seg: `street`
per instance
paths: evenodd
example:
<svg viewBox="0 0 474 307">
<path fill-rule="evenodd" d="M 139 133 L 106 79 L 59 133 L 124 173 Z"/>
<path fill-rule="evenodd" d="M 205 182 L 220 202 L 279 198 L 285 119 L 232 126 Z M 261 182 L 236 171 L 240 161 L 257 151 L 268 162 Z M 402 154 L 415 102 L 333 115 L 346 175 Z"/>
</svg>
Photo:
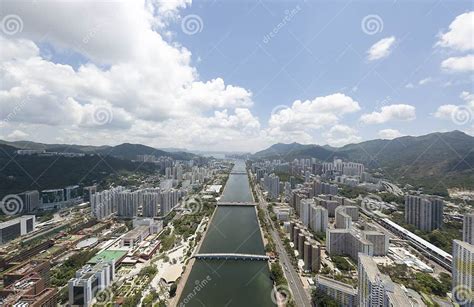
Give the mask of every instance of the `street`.
<svg viewBox="0 0 474 307">
<path fill-rule="evenodd" d="M 254 184 L 255 188 L 258 198 L 258 204 L 261 209 L 265 212 L 265 217 L 270 226 L 270 232 L 275 243 L 277 251 L 279 258 L 283 265 L 284 273 L 286 277 L 294 299 L 297 306 L 311 306 L 310 296 L 309 295 L 304 288 L 301 280 L 298 274 L 292 264 L 284 246 L 278 233 L 273 227 L 267 207 L 267 203 L 264 198 L 261 190 L 256 187 L 253 180 L 253 175 L 252 178 L 252 184 Z"/>
</svg>

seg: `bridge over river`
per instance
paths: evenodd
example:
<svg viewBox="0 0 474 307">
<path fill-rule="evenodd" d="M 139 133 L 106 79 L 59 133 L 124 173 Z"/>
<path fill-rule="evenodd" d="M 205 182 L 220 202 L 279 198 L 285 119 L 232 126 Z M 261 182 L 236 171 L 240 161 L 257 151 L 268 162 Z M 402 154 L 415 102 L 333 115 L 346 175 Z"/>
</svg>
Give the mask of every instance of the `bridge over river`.
<svg viewBox="0 0 474 307">
<path fill-rule="evenodd" d="M 217 206 L 245 206 L 247 207 L 252 206 L 256 206 L 257 204 L 258 203 L 250 202 L 219 202 L 218 201 Z"/>
<path fill-rule="evenodd" d="M 204 254 L 195 254 L 193 257 L 196 259 L 202 259 L 207 260 L 205 259 L 216 260 L 245 260 L 256 261 L 254 260 L 261 261 L 266 261 L 270 258 L 269 257 L 265 255 L 248 254 L 230 253 L 208 253 Z"/>
</svg>

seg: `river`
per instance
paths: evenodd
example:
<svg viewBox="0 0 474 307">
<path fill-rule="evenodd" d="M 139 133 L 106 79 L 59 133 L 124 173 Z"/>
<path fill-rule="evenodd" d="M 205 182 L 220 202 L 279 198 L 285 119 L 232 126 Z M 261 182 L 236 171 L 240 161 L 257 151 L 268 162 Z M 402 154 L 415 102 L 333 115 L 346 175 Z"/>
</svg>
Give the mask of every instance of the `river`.
<svg viewBox="0 0 474 307">
<path fill-rule="evenodd" d="M 205 306 L 210 307 L 233 306 L 258 307 L 275 306 L 271 297 L 272 285 L 268 264 L 264 261 L 230 260 L 196 260 L 193 266 L 181 296 L 179 306 L 200 307 Z M 256 212 L 254 206 L 242 207 L 221 206 L 217 208 L 198 253 L 230 253 L 265 254 Z M 253 200 L 247 174 L 237 174 L 245 170 L 245 162 L 237 161 L 230 175 L 220 202 L 252 202 Z"/>
</svg>

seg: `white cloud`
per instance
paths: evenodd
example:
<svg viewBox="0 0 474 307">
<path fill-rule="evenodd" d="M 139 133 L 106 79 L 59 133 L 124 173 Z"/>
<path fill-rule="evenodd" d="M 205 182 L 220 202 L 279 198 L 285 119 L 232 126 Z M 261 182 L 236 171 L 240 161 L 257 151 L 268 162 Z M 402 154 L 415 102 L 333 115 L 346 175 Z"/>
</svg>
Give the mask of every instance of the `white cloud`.
<svg viewBox="0 0 474 307">
<path fill-rule="evenodd" d="M 470 121 L 469 120 L 473 119 L 474 115 L 474 94 L 465 91 L 460 94 L 460 99 L 464 100 L 464 104 L 459 105 L 449 104 L 439 106 L 435 113 L 433 115 L 437 118 L 443 119 L 452 120 L 464 123 L 464 120 Z M 466 119 L 458 119 L 458 117 L 462 118 L 466 117 Z"/>
<path fill-rule="evenodd" d="M 424 85 L 430 83 L 434 81 L 433 78 L 429 77 L 422 79 L 417 83 L 420 85 Z"/>
<path fill-rule="evenodd" d="M 405 85 L 405 88 L 410 88 L 408 89 L 414 88 L 414 87 L 413 83 L 409 83 Z"/>
<path fill-rule="evenodd" d="M 460 51 L 469 51 L 474 50 L 474 11 L 464 13 L 456 17 L 449 27 L 449 31 L 445 33 L 440 35 L 440 39 L 437 43 L 438 46 L 445 47 Z"/>
<path fill-rule="evenodd" d="M 328 133 L 325 134 L 326 140 L 329 145 L 338 147 L 352 143 L 356 143 L 361 141 L 363 139 L 357 135 L 357 131 L 354 129 L 346 125 L 341 125 L 339 124 L 334 126 L 329 129 Z"/>
<path fill-rule="evenodd" d="M 410 105 L 404 104 L 397 104 L 395 105 L 391 105 L 382 107 L 380 112 L 374 112 L 367 114 L 363 114 L 360 118 L 360 122 L 367 124 L 379 124 L 394 120 L 405 121 L 414 120 L 416 117 L 415 111 L 415 107 Z"/>
<path fill-rule="evenodd" d="M 399 130 L 393 129 L 383 129 L 378 132 L 378 136 L 383 139 L 389 139 L 389 140 L 397 138 L 403 136 L 403 135 Z"/>
<path fill-rule="evenodd" d="M 458 110 L 458 106 L 450 104 L 445 105 L 439 106 L 437 110 L 434 114 L 434 115 L 436 118 L 447 119 L 451 119 L 452 114 Z"/>
<path fill-rule="evenodd" d="M 294 101 L 291 106 L 278 106 L 272 113 L 268 123 L 268 127 L 264 131 L 265 137 L 273 142 L 289 142 L 314 143 L 314 133 L 323 128 L 328 128 L 338 124 L 344 115 L 356 112 L 360 110 L 359 103 L 351 98 L 351 97 L 341 93 L 335 93 L 327 96 L 316 97 L 312 100 L 303 101 L 299 100 Z"/>
<path fill-rule="evenodd" d="M 384 38 L 377 42 L 373 45 L 371 47 L 367 52 L 368 56 L 367 55 L 368 60 L 376 60 L 384 58 L 390 55 L 393 46 L 396 40 L 397 39 L 393 36 L 385 38 Z"/>
<path fill-rule="evenodd" d="M 29 136 L 28 134 L 20 130 L 14 130 L 14 131 L 10 133 L 7 137 L 8 140 L 13 141 L 25 140 L 25 138 Z"/>
<path fill-rule="evenodd" d="M 318 97 L 314 98 L 316 99 L 303 101 L 297 100 L 289 107 L 283 108 L 272 114 L 269 120 L 269 126 L 274 128 L 278 127 L 282 130 L 289 131 L 311 129 L 318 129 L 324 126 L 331 125 L 337 123 L 341 116 L 348 113 L 352 113 L 360 110 L 359 104 L 350 97 L 340 93 L 337 93 L 326 96 Z"/>
<path fill-rule="evenodd" d="M 0 35 L 1 50 L 0 55 L 0 119 L 8 118 L 8 131 L 13 132 L 15 124 L 21 123 L 23 131 L 37 131 L 38 140 L 60 139 L 65 141 L 96 144 L 146 141 L 150 145 L 183 145 L 189 149 L 204 143 L 223 149 L 233 149 L 240 145 L 261 146 L 256 141 L 261 129 L 258 119 L 254 117 L 249 109 L 253 104 L 251 92 L 241 87 L 227 84 L 223 79 L 200 80 L 197 70 L 191 64 L 191 53 L 177 42 L 167 42 L 162 38 L 168 31 L 166 27 L 168 21 L 179 19 L 179 10 L 190 4 L 190 0 L 168 0 L 146 1 L 131 1 L 100 2 L 92 1 L 70 2 L 63 1 L 30 3 L 11 1 L 2 2 L 2 11 L 20 16 L 24 26 L 23 31 L 14 36 L 4 37 Z M 45 57 L 39 47 L 51 43 L 53 53 L 62 58 L 80 60 L 77 66 L 56 63 Z M 94 118 L 99 109 L 106 109 L 111 119 L 103 123 Z M 231 137 L 233 142 L 217 142 Z"/>
<path fill-rule="evenodd" d="M 451 57 L 447 59 L 446 59 L 441 63 L 441 67 L 445 70 L 449 72 L 470 72 L 474 71 L 474 55 L 465 55 L 467 56 L 457 57 Z"/>
</svg>

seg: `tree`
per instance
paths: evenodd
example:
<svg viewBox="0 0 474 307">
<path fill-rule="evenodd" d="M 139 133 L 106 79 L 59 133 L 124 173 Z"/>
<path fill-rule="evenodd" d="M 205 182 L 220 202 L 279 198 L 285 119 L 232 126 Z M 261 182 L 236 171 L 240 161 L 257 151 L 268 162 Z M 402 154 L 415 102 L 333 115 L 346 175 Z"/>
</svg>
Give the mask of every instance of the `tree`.
<svg viewBox="0 0 474 307">
<path fill-rule="evenodd" d="M 174 297 L 176 295 L 177 287 L 176 283 L 172 283 L 170 287 L 169 293 L 170 297 Z"/>
</svg>

